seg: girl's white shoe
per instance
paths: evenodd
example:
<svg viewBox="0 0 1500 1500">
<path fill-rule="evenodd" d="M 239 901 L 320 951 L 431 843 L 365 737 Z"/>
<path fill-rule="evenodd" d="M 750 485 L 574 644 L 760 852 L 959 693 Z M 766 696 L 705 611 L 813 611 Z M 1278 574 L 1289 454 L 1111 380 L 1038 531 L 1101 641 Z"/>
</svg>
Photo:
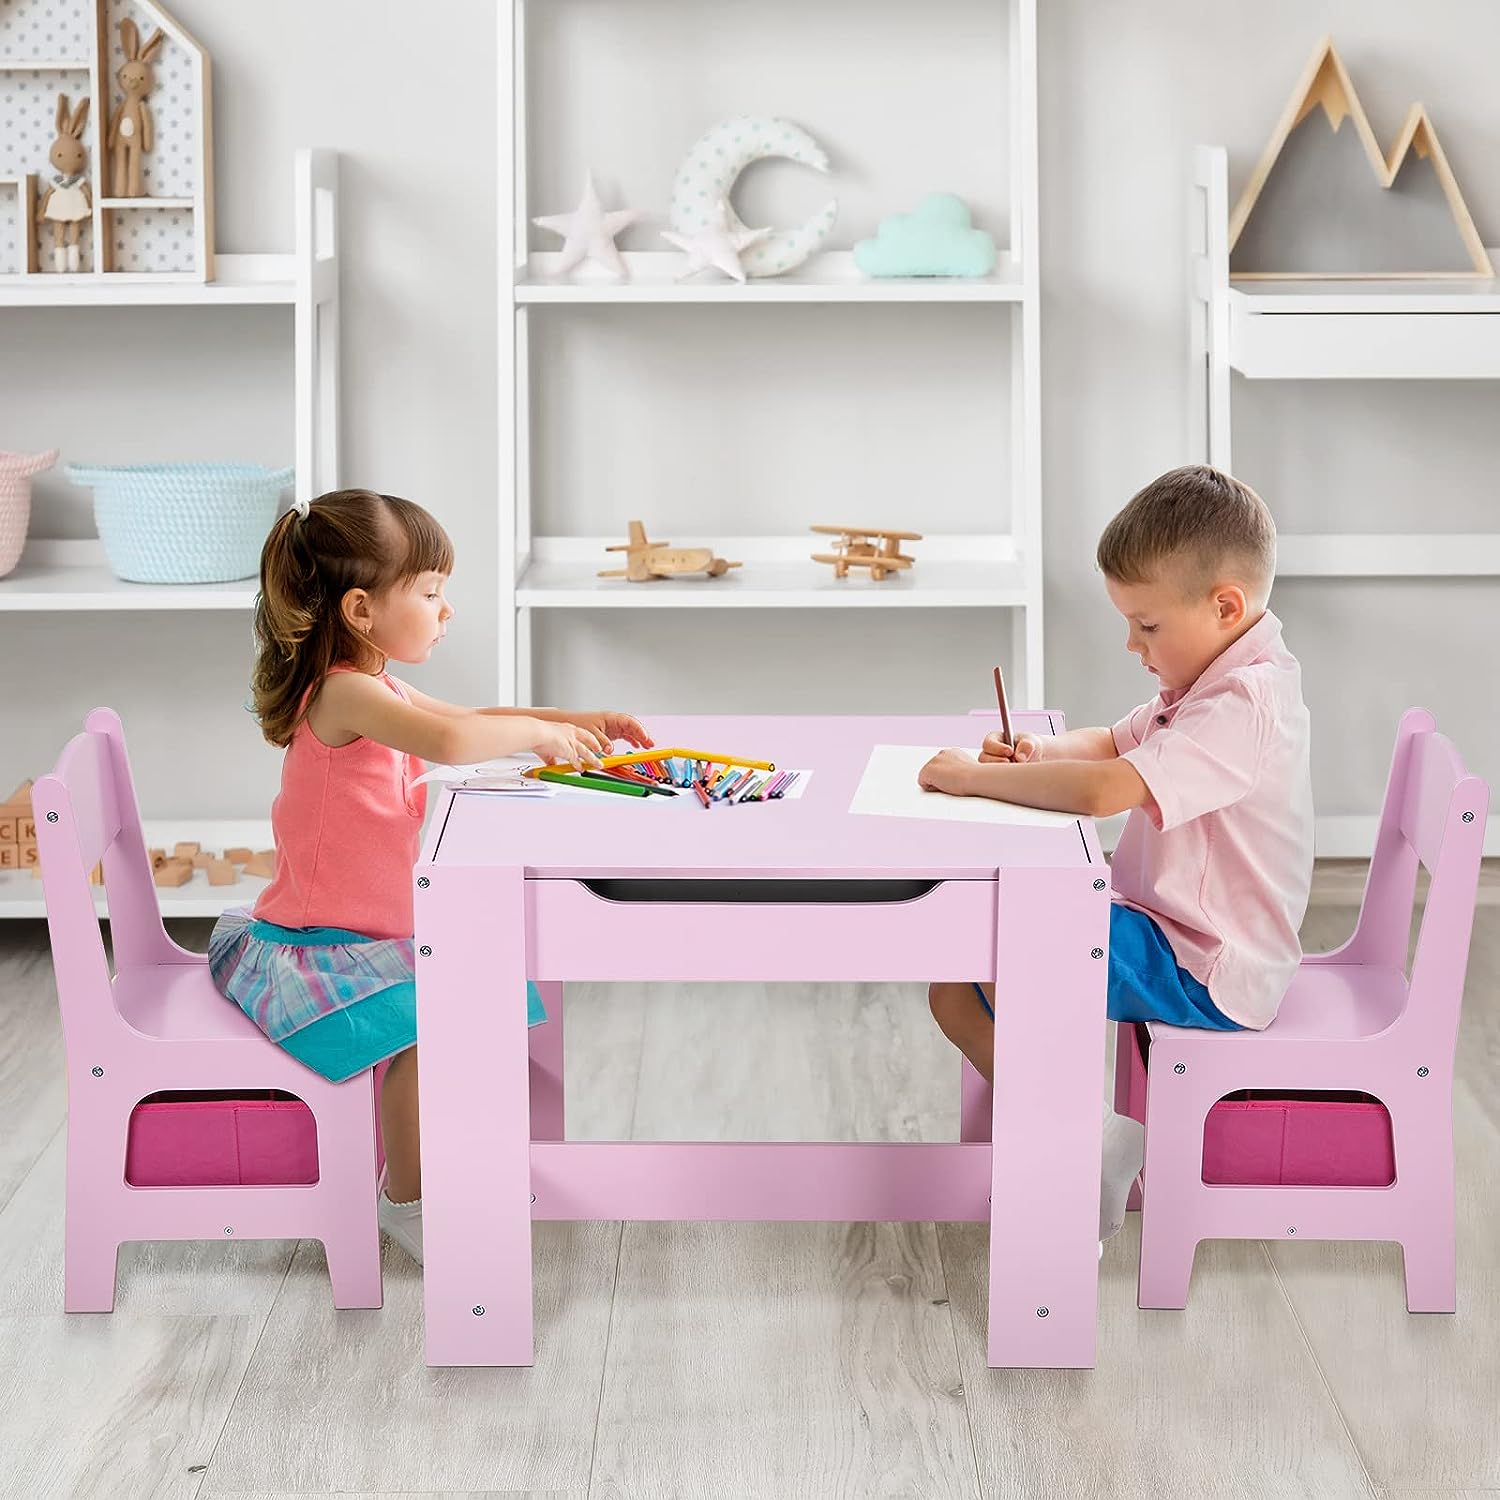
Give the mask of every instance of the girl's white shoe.
<svg viewBox="0 0 1500 1500">
<path fill-rule="evenodd" d="M 408 1203 L 393 1203 L 382 1189 L 377 1202 L 377 1219 L 382 1232 L 407 1252 L 416 1263 L 421 1264 L 423 1259 L 422 1207 L 420 1198 Z"/>
</svg>

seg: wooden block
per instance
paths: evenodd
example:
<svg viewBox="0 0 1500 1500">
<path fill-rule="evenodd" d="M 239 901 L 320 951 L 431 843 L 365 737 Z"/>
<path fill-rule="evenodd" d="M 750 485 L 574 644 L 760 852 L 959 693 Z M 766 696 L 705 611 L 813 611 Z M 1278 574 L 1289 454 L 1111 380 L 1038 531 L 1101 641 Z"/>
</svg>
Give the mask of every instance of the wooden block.
<svg viewBox="0 0 1500 1500">
<path fill-rule="evenodd" d="M 211 886 L 226 886 L 236 884 L 239 878 L 238 870 L 230 861 L 222 859 L 214 859 L 207 865 L 208 881 Z"/>
<path fill-rule="evenodd" d="M 19 845 L 8 842 L 0 845 L 0 870 L 16 870 L 21 868 Z"/>
<path fill-rule="evenodd" d="M 175 858 L 191 860 L 193 856 L 201 852 L 201 844 L 196 841 L 181 841 L 176 844 L 173 853 Z"/>
<path fill-rule="evenodd" d="M 149 850 L 149 857 L 151 866 L 153 871 L 166 862 L 168 857 L 163 849 L 158 848 Z"/>
<path fill-rule="evenodd" d="M 192 856 L 191 863 L 195 869 L 207 869 L 216 861 L 216 857 L 206 852 L 202 852 Z"/>
<path fill-rule="evenodd" d="M 21 817 L 17 812 L 0 809 L 0 845 L 12 845 L 18 842 Z"/>
<path fill-rule="evenodd" d="M 246 864 L 253 858 L 253 851 L 245 846 L 226 849 L 223 858 L 237 865 Z"/>
<path fill-rule="evenodd" d="M 36 842 L 36 827 L 34 819 L 29 812 L 20 819 L 17 839 L 18 843 Z"/>
<path fill-rule="evenodd" d="M 21 843 L 18 847 L 20 867 L 25 868 L 33 868 L 39 864 L 38 846 L 35 840 Z"/>
<path fill-rule="evenodd" d="M 192 866 L 187 860 L 174 858 L 167 861 L 154 872 L 155 884 L 159 887 L 179 887 L 191 879 L 193 872 Z"/>
<path fill-rule="evenodd" d="M 31 810 L 31 794 L 34 783 L 30 778 L 23 781 L 7 799 L 3 805 L 8 808 Z"/>
<path fill-rule="evenodd" d="M 245 866 L 245 874 L 271 880 L 274 874 L 274 850 L 267 850 L 255 853 Z"/>
</svg>

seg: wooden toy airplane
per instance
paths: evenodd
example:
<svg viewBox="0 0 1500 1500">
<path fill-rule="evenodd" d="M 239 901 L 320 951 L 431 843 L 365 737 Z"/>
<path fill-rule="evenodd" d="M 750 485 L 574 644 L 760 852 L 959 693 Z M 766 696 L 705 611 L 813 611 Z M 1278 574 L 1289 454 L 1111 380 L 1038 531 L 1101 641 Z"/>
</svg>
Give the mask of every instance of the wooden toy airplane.
<svg viewBox="0 0 1500 1500">
<path fill-rule="evenodd" d="M 630 521 L 629 526 L 630 540 L 626 543 L 606 547 L 609 552 L 625 552 L 628 556 L 626 569 L 598 572 L 599 578 L 623 578 L 635 582 L 701 572 L 710 577 L 720 577 L 730 569 L 740 567 L 741 563 L 716 557 L 710 548 L 672 548 L 669 543 L 648 541 L 642 521 Z"/>
<path fill-rule="evenodd" d="M 922 534 L 899 531 L 814 525 L 810 529 L 815 533 L 840 538 L 833 545 L 833 553 L 814 554 L 812 560 L 833 565 L 835 577 L 845 578 L 851 567 L 867 567 L 873 580 L 880 581 L 889 573 L 913 567 L 914 559 L 901 553 L 899 549 L 902 541 L 922 540 Z"/>
</svg>

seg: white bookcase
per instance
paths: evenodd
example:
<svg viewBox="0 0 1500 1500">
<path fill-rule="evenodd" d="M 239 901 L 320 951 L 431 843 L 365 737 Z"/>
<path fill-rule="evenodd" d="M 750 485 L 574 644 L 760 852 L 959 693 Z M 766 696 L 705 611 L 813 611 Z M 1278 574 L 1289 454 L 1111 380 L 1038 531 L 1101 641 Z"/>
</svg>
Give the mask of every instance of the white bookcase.
<svg viewBox="0 0 1500 1500">
<path fill-rule="evenodd" d="M 1229 472 L 1233 469 L 1231 375 L 1266 380 L 1500 380 L 1500 282 L 1485 280 L 1232 281 L 1229 273 L 1227 150 L 1203 146 L 1195 150 L 1190 215 L 1191 432 L 1194 449 L 1208 462 Z M 1283 534 L 1278 541 L 1278 573 L 1280 577 L 1330 579 L 1500 577 L 1500 534 L 1416 533 Z M 1325 857 L 1367 857 L 1373 847 L 1377 814 L 1318 818 L 1318 854 Z M 1490 817 L 1484 853 L 1500 855 L 1500 813 Z"/>
<path fill-rule="evenodd" d="M 115 284 L 98 277 L 88 282 L 0 277 L 0 359 L 4 359 L 6 308 L 53 308 L 59 318 L 79 306 L 139 307 L 292 306 L 296 494 L 308 498 L 337 486 L 339 410 L 338 156 L 327 150 L 301 150 L 294 159 L 296 247 L 290 254 L 216 255 L 216 280 L 207 283 L 167 280 Z M 96 541 L 31 541 L 15 571 L 0 581 L 0 613 L 80 611 L 98 613 L 103 631 L 117 611 L 240 611 L 249 617 L 257 587 L 255 581 L 200 586 L 131 584 L 114 578 Z M 269 821 L 146 819 L 148 842 L 159 846 L 190 838 L 212 848 L 241 845 L 265 848 L 272 842 Z M 265 882 L 252 879 L 227 887 L 210 887 L 201 871 L 187 885 L 157 892 L 164 915 L 205 916 L 253 899 Z M 0 918 L 44 916 L 41 884 L 28 873 L 0 872 Z M 171 746 L 153 747 L 139 737 L 131 742 L 132 760 L 140 767 L 151 754 L 172 755 Z"/>
<path fill-rule="evenodd" d="M 528 224 L 534 212 L 526 181 L 528 109 L 525 32 L 528 0 L 503 0 L 497 22 L 498 150 L 499 256 L 498 417 L 500 495 L 499 552 L 499 703 L 532 701 L 533 643 L 540 616 L 559 610 L 694 610 L 837 609 L 925 611 L 984 608 L 1013 612 L 1010 694 L 1018 705 L 1043 703 L 1043 575 L 1040 459 L 1036 0 L 999 0 L 1009 15 L 1008 80 L 997 63 L 997 82 L 1009 102 L 1009 241 L 992 276 L 975 280 L 866 280 L 847 251 L 819 254 L 793 274 L 737 285 L 707 273 L 682 284 L 674 280 L 682 259 L 676 251 L 625 253 L 631 276 L 621 284 L 556 278 L 557 254 L 529 250 Z M 813 535 L 724 536 L 724 519 L 705 509 L 704 530 L 720 554 L 744 561 L 744 567 L 718 580 L 676 580 L 647 585 L 598 580 L 607 546 L 624 538 L 624 518 L 617 536 L 560 536 L 535 533 L 531 461 L 531 330 L 534 317 L 567 317 L 569 307 L 734 305 L 753 318 L 755 307 L 789 303 L 844 304 L 850 317 L 881 315 L 876 304 L 1004 304 L 1010 337 L 996 352 L 1010 360 L 1010 410 L 996 416 L 1010 425 L 1010 473 L 993 475 L 997 516 L 1010 512 L 1008 526 L 981 534 L 943 534 L 938 503 L 910 573 L 864 588 L 858 578 L 836 583 L 829 568 L 811 561 Z M 816 517 L 825 521 L 871 524 L 853 513 Z"/>
</svg>

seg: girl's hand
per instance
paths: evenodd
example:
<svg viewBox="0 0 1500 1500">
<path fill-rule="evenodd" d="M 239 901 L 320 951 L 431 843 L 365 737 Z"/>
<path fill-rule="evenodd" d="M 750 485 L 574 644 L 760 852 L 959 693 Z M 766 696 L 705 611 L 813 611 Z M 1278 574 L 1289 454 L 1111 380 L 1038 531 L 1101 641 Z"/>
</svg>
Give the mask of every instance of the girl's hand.
<svg viewBox="0 0 1500 1500">
<path fill-rule="evenodd" d="M 614 711 L 596 711 L 570 715 L 573 723 L 587 730 L 601 742 L 606 751 L 617 740 L 623 740 L 636 749 L 654 749 L 654 742 L 640 722 L 634 716 Z"/>
<path fill-rule="evenodd" d="M 539 734 L 530 749 L 547 763 L 572 765 L 584 767 L 598 767 L 601 755 L 608 749 L 591 730 L 575 723 L 539 721 Z"/>
<path fill-rule="evenodd" d="M 965 752 L 955 749 L 944 749 L 926 763 L 918 773 L 918 784 L 925 790 L 944 792 L 954 795 L 967 795 L 970 789 L 969 782 L 975 766 L 974 760 Z"/>
<path fill-rule="evenodd" d="M 1017 734 L 1014 748 L 1006 744 L 999 733 L 990 733 L 983 741 L 979 758 L 981 763 L 1012 761 L 1019 763 L 1038 761 L 1042 758 L 1043 748 L 1039 738 L 1029 734 Z"/>
</svg>

